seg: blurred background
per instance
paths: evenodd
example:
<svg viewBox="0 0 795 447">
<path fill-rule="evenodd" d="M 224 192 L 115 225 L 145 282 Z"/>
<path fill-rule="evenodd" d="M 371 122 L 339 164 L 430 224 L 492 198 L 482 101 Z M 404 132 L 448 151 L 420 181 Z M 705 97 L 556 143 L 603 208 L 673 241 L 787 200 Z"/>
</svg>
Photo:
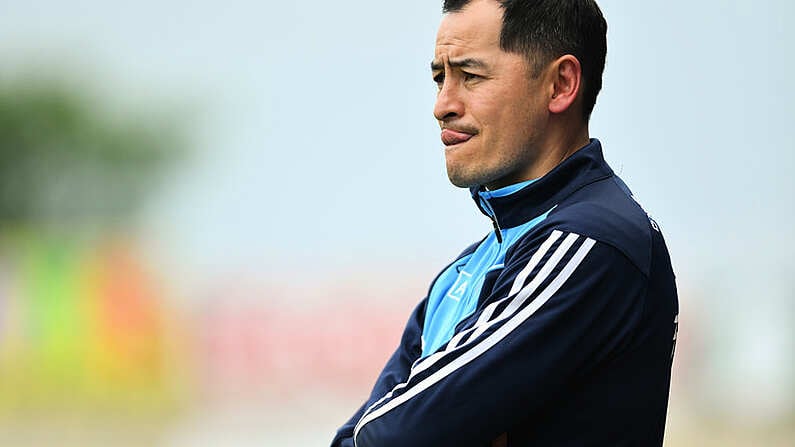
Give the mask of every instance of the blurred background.
<svg viewBox="0 0 795 447">
<path fill-rule="evenodd" d="M 464 247 L 491 229 L 465 192 L 447 183 L 438 132 L 431 113 L 435 90 L 429 71 L 441 2 L 410 0 L 396 5 L 374 2 L 162 2 L 42 1 L 0 2 L 0 446 L 327 446 L 334 432 L 367 396 L 378 372 L 398 341 L 405 320 L 439 270 Z M 795 442 L 795 202 L 795 103 L 792 17 L 795 4 L 787 0 L 633 2 L 601 0 L 610 28 L 604 87 L 591 122 L 591 135 L 601 139 L 608 159 L 665 231 L 678 279 L 681 313 L 666 442 L 668 446 L 792 446 Z"/>
</svg>

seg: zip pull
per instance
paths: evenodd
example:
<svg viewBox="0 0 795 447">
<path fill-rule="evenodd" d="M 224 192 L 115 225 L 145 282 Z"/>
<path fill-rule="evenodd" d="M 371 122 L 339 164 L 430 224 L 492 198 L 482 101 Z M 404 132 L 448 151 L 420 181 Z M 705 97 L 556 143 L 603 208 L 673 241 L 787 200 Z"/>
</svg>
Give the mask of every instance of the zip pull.
<svg viewBox="0 0 795 447">
<path fill-rule="evenodd" d="M 501 230 L 498 223 L 496 219 L 496 217 L 492 217 L 492 221 L 497 240 L 500 245 L 503 241 L 503 239 L 501 234 Z"/>
<path fill-rule="evenodd" d="M 484 214 L 488 216 L 492 222 L 495 233 L 498 243 L 502 244 L 503 240 L 501 233 L 501 230 L 498 222 L 496 214 L 487 199 L 486 199 L 478 194 L 476 202 L 478 206 Z"/>
</svg>

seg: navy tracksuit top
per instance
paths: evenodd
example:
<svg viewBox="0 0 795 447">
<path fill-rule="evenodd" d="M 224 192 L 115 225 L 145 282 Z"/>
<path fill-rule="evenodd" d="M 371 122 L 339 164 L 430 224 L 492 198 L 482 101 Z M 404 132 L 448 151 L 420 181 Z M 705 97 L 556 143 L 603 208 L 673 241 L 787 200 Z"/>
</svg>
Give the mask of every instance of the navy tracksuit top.
<svg viewBox="0 0 795 447">
<path fill-rule="evenodd" d="M 481 211 L 492 219 L 495 229 L 485 239 L 469 247 L 435 278 L 428 293 L 410 316 L 399 346 L 380 374 L 368 400 L 336 434 L 331 447 L 484 447 L 505 433 L 508 447 L 662 446 L 678 317 L 678 303 L 672 265 L 658 224 L 649 217 L 603 159 L 600 142 L 594 139 L 542 178 L 496 191 L 473 188 L 472 195 Z"/>
</svg>

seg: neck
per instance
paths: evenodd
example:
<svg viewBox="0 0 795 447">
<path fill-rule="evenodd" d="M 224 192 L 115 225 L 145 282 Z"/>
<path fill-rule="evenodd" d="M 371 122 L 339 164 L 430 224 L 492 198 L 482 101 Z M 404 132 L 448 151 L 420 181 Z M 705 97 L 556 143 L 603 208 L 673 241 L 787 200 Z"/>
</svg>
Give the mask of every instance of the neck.
<svg viewBox="0 0 795 447">
<path fill-rule="evenodd" d="M 578 126 L 566 127 L 557 132 L 551 132 L 552 138 L 547 143 L 546 147 L 550 149 L 546 155 L 542 170 L 544 175 L 577 151 L 590 143 L 589 132 L 587 122 Z"/>
<path fill-rule="evenodd" d="M 589 132 L 587 122 L 573 126 L 551 126 L 546 138 L 537 145 L 538 154 L 531 166 L 521 172 L 516 172 L 514 176 L 502 178 L 500 182 L 485 185 L 488 190 L 495 190 L 508 185 L 528 180 L 541 178 L 577 151 L 590 143 Z"/>
</svg>

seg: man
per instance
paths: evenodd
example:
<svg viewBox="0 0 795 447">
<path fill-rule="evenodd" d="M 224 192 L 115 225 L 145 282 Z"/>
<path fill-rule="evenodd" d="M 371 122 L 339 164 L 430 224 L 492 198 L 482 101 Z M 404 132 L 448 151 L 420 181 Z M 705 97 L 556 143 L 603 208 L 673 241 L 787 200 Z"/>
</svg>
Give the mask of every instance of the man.
<svg viewBox="0 0 795 447">
<path fill-rule="evenodd" d="M 462 446 L 647 446 L 662 445 L 678 310 L 673 271 L 659 227 L 632 198 L 628 189 L 604 162 L 599 141 L 589 138 L 588 120 L 600 89 L 606 51 L 606 23 L 594 0 L 445 0 L 431 70 L 439 89 L 434 114 L 441 128 L 448 175 L 454 185 L 470 188 L 476 205 L 493 221 L 494 231 L 467 249 L 439 274 L 409 320 L 399 346 L 382 371 L 368 400 L 338 432 L 331 446 L 385 447 Z"/>
</svg>

